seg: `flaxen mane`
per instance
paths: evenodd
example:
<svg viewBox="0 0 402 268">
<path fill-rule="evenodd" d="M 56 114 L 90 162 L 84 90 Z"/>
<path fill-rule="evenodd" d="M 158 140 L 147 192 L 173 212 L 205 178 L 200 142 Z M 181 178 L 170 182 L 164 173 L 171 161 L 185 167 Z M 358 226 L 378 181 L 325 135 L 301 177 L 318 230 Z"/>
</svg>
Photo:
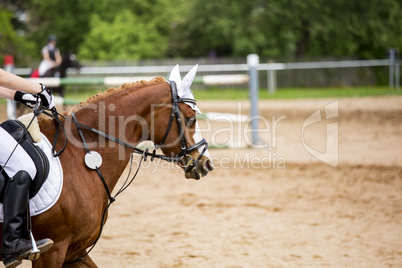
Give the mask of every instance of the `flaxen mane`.
<svg viewBox="0 0 402 268">
<path fill-rule="evenodd" d="M 163 77 L 159 76 L 158 76 L 148 81 L 144 80 L 140 80 L 132 83 L 125 83 L 121 86 L 117 88 L 110 88 L 106 91 L 95 95 L 87 99 L 86 102 L 82 102 L 72 108 L 69 112 L 69 113 L 73 112 L 77 112 L 82 109 L 86 107 L 89 104 L 97 102 L 109 96 L 121 91 L 128 89 L 128 88 L 133 89 L 138 89 L 143 87 L 166 82 L 166 81 Z"/>
<path fill-rule="evenodd" d="M 161 83 L 166 82 L 164 78 L 160 76 L 154 78 L 149 81 L 142 80 L 131 83 L 125 83 L 121 86 L 117 88 L 110 88 L 105 92 L 95 95 L 87 99 L 86 103 L 93 103 L 103 99 L 111 95 L 126 89 L 131 88 L 129 89 L 134 89 Z"/>
</svg>

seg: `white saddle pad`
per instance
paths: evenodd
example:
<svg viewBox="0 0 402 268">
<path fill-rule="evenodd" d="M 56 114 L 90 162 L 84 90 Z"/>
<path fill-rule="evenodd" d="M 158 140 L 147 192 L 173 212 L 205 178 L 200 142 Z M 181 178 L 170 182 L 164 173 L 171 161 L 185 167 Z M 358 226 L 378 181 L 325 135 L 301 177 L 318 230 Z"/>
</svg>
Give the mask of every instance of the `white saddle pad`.
<svg viewBox="0 0 402 268">
<path fill-rule="evenodd" d="M 48 139 L 41 133 L 42 138 L 40 142 L 36 144 L 44 151 L 49 160 L 50 168 L 49 174 L 47 179 L 42 186 L 38 192 L 30 201 L 30 210 L 31 216 L 38 215 L 46 211 L 52 207 L 56 203 L 60 196 L 62 188 L 63 182 L 63 173 L 61 164 L 59 158 L 53 157 L 52 152 L 52 146 Z M 3 205 L 4 204 L 0 203 L 0 222 L 3 222 L 4 217 L 3 212 Z"/>
</svg>

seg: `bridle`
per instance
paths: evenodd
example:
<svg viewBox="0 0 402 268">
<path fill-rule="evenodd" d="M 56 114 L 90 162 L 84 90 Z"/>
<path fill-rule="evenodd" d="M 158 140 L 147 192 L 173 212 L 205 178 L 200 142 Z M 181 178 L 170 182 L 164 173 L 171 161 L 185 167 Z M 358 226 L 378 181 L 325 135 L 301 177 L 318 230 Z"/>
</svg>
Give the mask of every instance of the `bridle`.
<svg viewBox="0 0 402 268">
<path fill-rule="evenodd" d="M 172 108 L 169 122 L 164 136 L 161 142 L 155 147 L 162 148 L 171 129 L 175 117 L 178 125 L 179 130 L 179 134 L 181 145 L 181 152 L 174 157 L 180 159 L 177 163 L 183 167 L 184 171 L 187 172 L 191 171 L 198 163 L 208 148 L 208 144 L 204 138 L 200 141 L 193 145 L 189 147 L 186 140 L 181 118 L 180 114 L 179 103 L 191 103 L 196 105 L 196 101 L 194 99 L 186 98 L 178 98 L 177 89 L 177 84 L 173 81 L 169 81 L 171 91 L 172 101 Z M 198 158 L 194 161 L 190 155 L 190 153 L 200 148 L 201 146 L 205 146 L 204 147 Z M 187 157 L 191 158 L 186 164 L 186 166 L 182 166 L 182 161 L 182 160 Z"/>
</svg>

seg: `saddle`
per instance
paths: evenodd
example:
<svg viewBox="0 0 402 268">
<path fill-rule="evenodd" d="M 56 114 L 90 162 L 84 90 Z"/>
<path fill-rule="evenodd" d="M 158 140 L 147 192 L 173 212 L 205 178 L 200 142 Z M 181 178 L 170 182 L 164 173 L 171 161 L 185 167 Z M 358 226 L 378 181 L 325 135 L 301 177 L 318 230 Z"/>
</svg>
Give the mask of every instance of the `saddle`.
<svg viewBox="0 0 402 268">
<path fill-rule="evenodd" d="M 0 126 L 10 134 L 17 142 L 20 141 L 19 143 L 32 159 L 36 167 L 37 173 L 31 184 L 29 195 L 29 199 L 36 195 L 48 176 L 50 167 L 48 158 L 42 150 L 42 149 L 35 145 L 33 140 L 27 129 L 24 124 L 17 120 L 8 120 L 0 124 Z M 0 175 L 0 202 L 3 203 L 3 197 L 5 186 L 9 178 L 3 169 Z"/>
</svg>

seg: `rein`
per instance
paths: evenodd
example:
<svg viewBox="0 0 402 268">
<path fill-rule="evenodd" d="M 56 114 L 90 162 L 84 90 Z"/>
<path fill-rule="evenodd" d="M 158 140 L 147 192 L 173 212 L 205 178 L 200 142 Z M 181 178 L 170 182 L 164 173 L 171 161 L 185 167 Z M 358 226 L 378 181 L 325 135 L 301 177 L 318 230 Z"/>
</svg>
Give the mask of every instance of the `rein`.
<svg viewBox="0 0 402 268">
<path fill-rule="evenodd" d="M 141 154 L 145 156 L 145 161 L 147 157 L 147 156 L 151 156 L 153 161 L 154 158 L 158 158 L 169 162 L 173 162 L 177 163 L 180 162 L 181 158 L 177 156 L 169 157 L 164 155 L 160 155 L 156 154 L 156 150 L 155 149 L 153 153 L 151 153 L 150 154 L 148 150 L 143 150 L 137 147 L 133 146 L 114 137 L 97 129 L 90 127 L 79 122 L 74 119 L 75 118 L 72 119 L 63 115 L 59 113 L 57 113 L 57 115 L 62 117 L 67 120 L 75 124 L 77 127 L 86 129 L 99 135 L 103 137 L 121 145 L 127 148 L 132 149 L 134 153 Z M 52 116 L 48 113 L 45 113 L 49 116 Z"/>
<path fill-rule="evenodd" d="M 204 138 L 199 142 L 188 148 L 182 125 L 178 103 L 182 103 L 189 102 L 195 104 L 195 100 L 186 98 L 177 98 L 177 89 L 175 81 L 169 81 L 172 95 L 172 110 L 168 127 L 162 140 L 160 144 L 155 146 L 155 148 L 151 154 L 148 149 L 144 150 L 137 147 L 133 146 L 97 129 L 87 126 L 77 121 L 74 116 L 71 118 L 65 116 L 57 112 L 51 111 L 53 112 L 53 116 L 57 118 L 58 125 L 63 125 L 58 119 L 58 115 L 69 121 L 75 124 L 77 127 L 84 128 L 101 136 L 112 141 L 132 150 L 135 153 L 140 154 L 145 156 L 144 161 L 147 161 L 147 156 L 151 156 L 151 162 L 156 158 L 170 162 L 179 163 L 183 158 L 183 157 L 203 146 L 205 147 L 202 152 L 195 162 L 191 163 L 191 167 L 187 166 L 185 169 L 185 173 L 189 171 L 197 164 L 204 154 L 208 147 L 208 144 Z M 162 154 L 156 154 L 156 149 L 163 148 L 166 139 L 171 129 L 174 118 L 176 118 L 177 123 L 179 128 L 179 132 L 181 143 L 181 147 L 182 151 L 175 156 L 166 156 Z M 54 145 L 57 141 L 57 137 L 55 135 Z M 62 151 L 64 150 L 65 146 L 64 144 Z M 57 156 L 61 154 L 59 152 Z M 47 113 L 47 115 L 52 116 Z"/>
</svg>

